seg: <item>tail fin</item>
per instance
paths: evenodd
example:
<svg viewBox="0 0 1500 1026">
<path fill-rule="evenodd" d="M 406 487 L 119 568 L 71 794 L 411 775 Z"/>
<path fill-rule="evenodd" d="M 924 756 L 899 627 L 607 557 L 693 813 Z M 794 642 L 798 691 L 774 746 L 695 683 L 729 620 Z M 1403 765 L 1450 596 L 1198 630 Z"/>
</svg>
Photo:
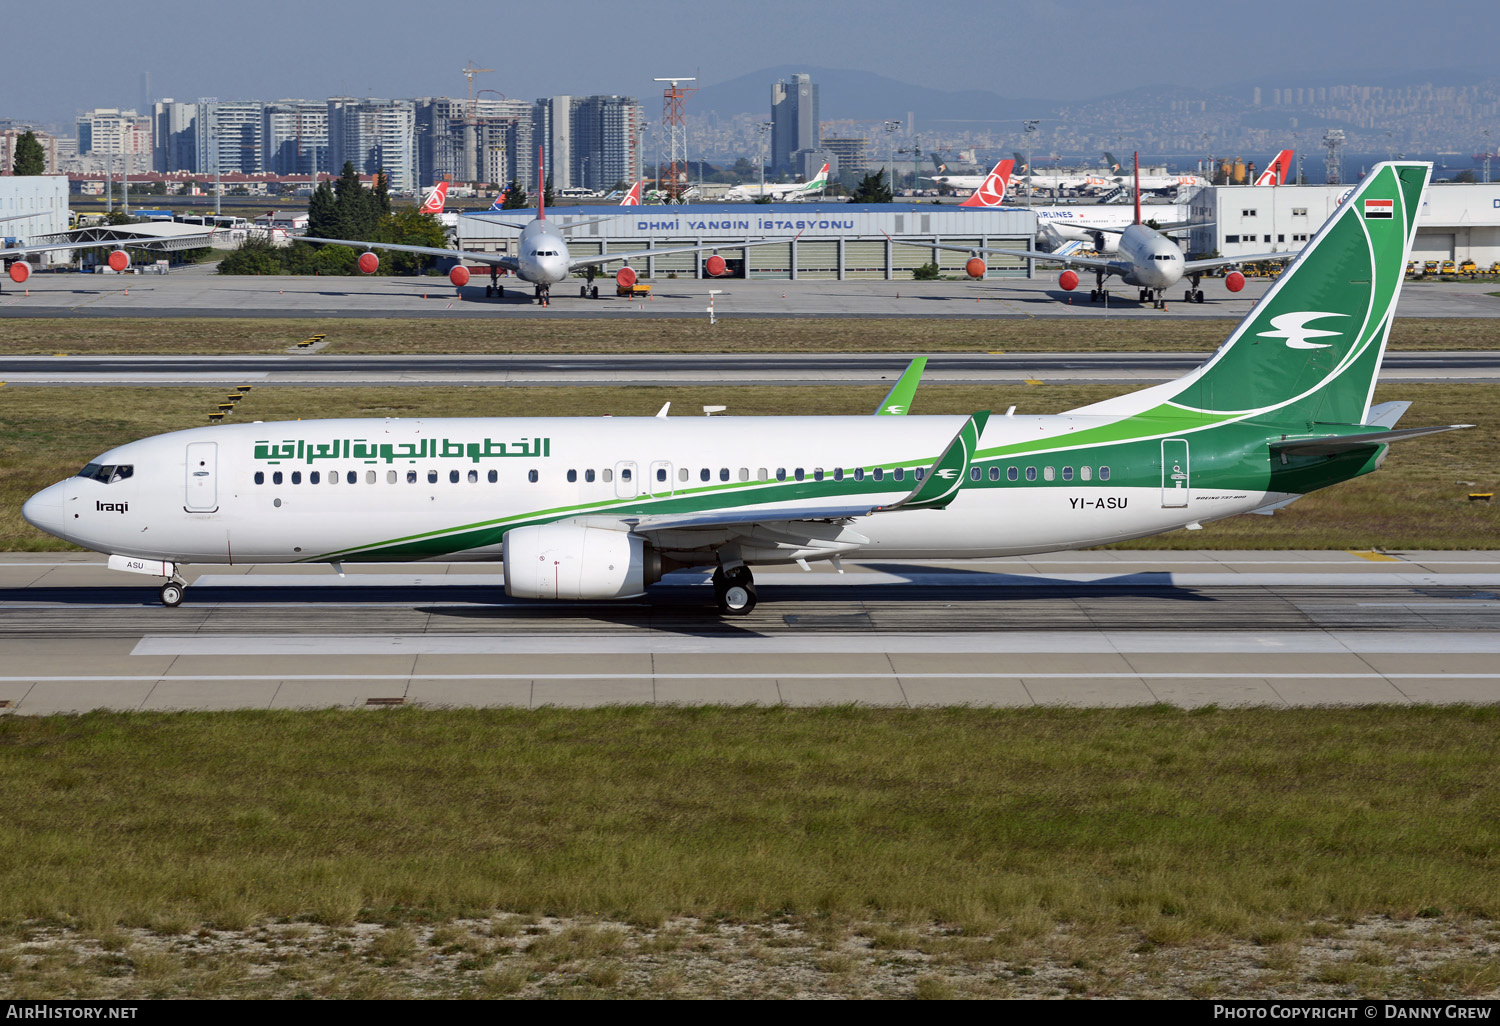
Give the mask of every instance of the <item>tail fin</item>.
<svg viewBox="0 0 1500 1026">
<path fill-rule="evenodd" d="M 508 196 L 509 189 L 506 187 L 499 192 L 490 206 L 489 211 L 499 211 L 504 210 L 504 203 Z"/>
<path fill-rule="evenodd" d="M 439 181 L 424 199 L 420 207 L 420 212 L 426 214 L 439 214 L 443 211 L 449 186 L 448 181 Z"/>
<path fill-rule="evenodd" d="M 641 204 L 641 196 L 644 181 L 637 181 L 622 200 L 620 206 L 635 206 Z"/>
<path fill-rule="evenodd" d="M 1267 165 L 1263 172 L 1259 175 L 1254 184 L 1259 186 L 1268 185 L 1284 185 L 1286 173 L 1291 164 L 1294 154 L 1293 150 L 1285 149 L 1280 151 Z"/>
<path fill-rule="evenodd" d="M 1107 166 L 1114 172 L 1118 172 L 1119 168 L 1119 162 L 1113 153 L 1107 151 L 1103 151 Z"/>
<path fill-rule="evenodd" d="M 1297 433 L 1309 430 L 1312 424 L 1362 424 L 1365 420 L 1399 296 L 1423 194 L 1433 165 L 1419 162 L 1383 162 L 1375 166 L 1209 360 L 1187 377 L 1084 408 L 1089 414 L 1152 414 L 1210 422 L 1253 418 Z"/>
<path fill-rule="evenodd" d="M 803 191 L 811 191 L 820 189 L 827 185 L 830 165 L 825 163 L 815 178 L 806 183 Z"/>
<path fill-rule="evenodd" d="M 997 207 L 1003 205 L 1014 164 L 1013 160 L 1008 159 L 999 161 L 982 185 L 959 206 L 967 207 Z"/>
</svg>

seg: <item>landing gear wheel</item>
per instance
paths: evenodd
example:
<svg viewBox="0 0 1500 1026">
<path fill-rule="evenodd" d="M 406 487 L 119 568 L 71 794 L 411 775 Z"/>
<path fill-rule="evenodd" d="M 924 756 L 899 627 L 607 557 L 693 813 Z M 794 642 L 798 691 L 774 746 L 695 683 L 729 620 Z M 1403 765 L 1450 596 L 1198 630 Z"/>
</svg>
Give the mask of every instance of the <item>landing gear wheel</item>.
<svg viewBox="0 0 1500 1026">
<path fill-rule="evenodd" d="M 1196 290 L 1193 294 L 1193 302 L 1201 305 L 1204 301 L 1204 294 L 1202 290 Z"/>
<path fill-rule="evenodd" d="M 1185 292 L 1184 297 L 1184 301 L 1189 303 L 1194 302 L 1194 295 L 1193 290 L 1190 289 Z"/>
<path fill-rule="evenodd" d="M 597 300 L 599 295 L 599 291 L 597 286 L 590 286 L 590 298 Z"/>
<path fill-rule="evenodd" d="M 757 603 L 757 592 L 749 567 L 740 566 L 730 571 L 716 570 L 713 579 L 716 601 L 721 615 L 732 616 L 748 615 L 754 608 Z"/>
<path fill-rule="evenodd" d="M 588 298 L 588 287 L 585 285 L 580 285 L 580 298 Z"/>
<path fill-rule="evenodd" d="M 485 287 L 486 291 L 485 292 L 486 298 L 490 298 L 492 296 L 494 287 L 488 285 Z"/>
<path fill-rule="evenodd" d="M 180 605 L 184 596 L 184 586 L 176 581 L 169 581 L 160 588 L 160 600 L 165 607 L 174 608 Z"/>
<path fill-rule="evenodd" d="M 504 286 L 495 286 L 496 298 L 504 298 L 505 292 Z"/>
<path fill-rule="evenodd" d="M 1100 297 L 1100 290 L 1096 289 L 1091 290 L 1089 298 L 1091 303 L 1095 303 L 1099 301 Z"/>
</svg>

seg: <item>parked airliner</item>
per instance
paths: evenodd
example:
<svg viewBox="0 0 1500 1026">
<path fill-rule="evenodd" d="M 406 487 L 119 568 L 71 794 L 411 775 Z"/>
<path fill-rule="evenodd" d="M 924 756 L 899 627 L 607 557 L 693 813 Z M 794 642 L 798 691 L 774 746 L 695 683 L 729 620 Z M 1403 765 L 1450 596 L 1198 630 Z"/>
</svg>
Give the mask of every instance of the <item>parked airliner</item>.
<svg viewBox="0 0 1500 1026">
<path fill-rule="evenodd" d="M 503 561 L 506 593 L 521 599 L 609 600 L 641 596 L 662 574 L 679 567 L 710 567 L 717 606 L 726 614 L 748 614 L 758 601 L 752 567 L 857 557 L 890 560 L 1021 555 L 1122 541 L 1284 505 L 1304 494 L 1378 469 L 1392 442 L 1466 425 L 1394 428 L 1409 403 L 1370 404 L 1431 164 L 1393 161 L 1377 165 L 1209 359 L 1186 377 L 1056 415 L 699 417 L 384 419 L 305 420 L 208 426 L 128 442 L 97 455 L 79 474 L 32 495 L 21 512 L 28 523 L 56 537 L 108 555 L 111 568 L 165 578 L 160 600 L 170 607 L 182 602 L 189 564 L 342 563 L 426 560 Z M 877 412 L 904 413 L 911 397 L 896 389 Z"/>
<path fill-rule="evenodd" d="M 638 250 L 577 257 L 570 255 L 566 237 L 568 231 L 609 218 L 594 218 L 563 225 L 545 218 L 545 194 L 539 190 L 537 216 L 525 225 L 477 215 L 481 219 L 521 230 L 516 256 L 441 248 L 303 236 L 303 241 L 364 248 L 357 265 L 361 273 L 374 274 L 380 262 L 373 250 L 389 250 L 460 260 L 449 270 L 449 280 L 460 289 L 468 284 L 472 275 L 464 262 L 489 265 L 491 281 L 486 293 L 504 297 L 504 288 L 498 281 L 500 272 L 510 272 L 535 288 L 535 301 L 546 306 L 550 301 L 550 287 L 568 279 L 576 268 L 587 268 L 589 278 L 580 287 L 580 296 L 598 297 L 598 288 L 593 283 L 595 266 L 611 263 L 625 263 L 615 276 L 620 287 L 628 288 L 636 282 L 636 273 L 629 265 L 630 260 L 680 253 L 742 248 L 788 241 L 781 239 Z M 725 260 L 716 254 L 705 262 L 708 275 L 717 276 L 728 273 Z M 545 166 L 539 149 L 538 166 Z"/>
</svg>

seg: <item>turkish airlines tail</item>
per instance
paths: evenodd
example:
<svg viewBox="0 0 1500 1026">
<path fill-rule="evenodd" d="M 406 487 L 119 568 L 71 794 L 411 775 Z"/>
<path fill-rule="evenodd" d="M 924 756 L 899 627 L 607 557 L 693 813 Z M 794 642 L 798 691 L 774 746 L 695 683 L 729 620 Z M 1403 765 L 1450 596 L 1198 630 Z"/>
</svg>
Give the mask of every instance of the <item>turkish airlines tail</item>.
<svg viewBox="0 0 1500 1026">
<path fill-rule="evenodd" d="M 632 187 L 620 203 L 621 206 L 633 206 L 641 204 L 641 198 L 643 181 L 638 181 Z"/>
<path fill-rule="evenodd" d="M 1291 167 L 1294 151 L 1287 149 L 1279 152 L 1265 168 L 1255 181 L 1254 185 L 1280 185 L 1284 184 L 1287 171 Z"/>
<path fill-rule="evenodd" d="M 420 212 L 426 214 L 439 214 L 443 211 L 449 186 L 448 181 L 439 181 L 424 199 L 420 208 Z"/>
<path fill-rule="evenodd" d="M 1003 205 L 1009 181 L 1015 162 L 1012 158 L 999 161 L 981 186 L 959 206 L 968 207 L 998 207 Z"/>
</svg>

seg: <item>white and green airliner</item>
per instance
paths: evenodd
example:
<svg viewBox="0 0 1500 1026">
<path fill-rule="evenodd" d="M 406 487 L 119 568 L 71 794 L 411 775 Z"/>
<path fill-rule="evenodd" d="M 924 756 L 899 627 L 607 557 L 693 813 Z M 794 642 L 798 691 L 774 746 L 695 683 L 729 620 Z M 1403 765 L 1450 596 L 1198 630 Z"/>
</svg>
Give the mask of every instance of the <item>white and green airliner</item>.
<svg viewBox="0 0 1500 1026">
<path fill-rule="evenodd" d="M 73 477 L 38 492 L 23 506 L 26 521 L 53 535 L 106 554 L 115 569 L 166 577 L 161 600 L 170 607 L 183 601 L 182 567 L 189 564 L 458 560 L 503 560 L 507 594 L 531 599 L 600 600 L 641 596 L 667 569 L 712 566 L 717 605 L 725 614 L 746 614 L 756 605 L 753 566 L 860 558 L 909 559 L 1019 555 L 1121 541 L 1283 505 L 1301 495 L 1376 470 L 1393 442 L 1462 425 L 1395 429 L 1406 402 L 1370 406 L 1430 165 L 1394 161 L 1377 166 L 1209 360 L 1184 378 L 1057 415 L 560 418 L 348 419 L 221 425 L 160 435 L 109 449 Z M 904 414 L 919 365 L 877 412 Z"/>
</svg>

